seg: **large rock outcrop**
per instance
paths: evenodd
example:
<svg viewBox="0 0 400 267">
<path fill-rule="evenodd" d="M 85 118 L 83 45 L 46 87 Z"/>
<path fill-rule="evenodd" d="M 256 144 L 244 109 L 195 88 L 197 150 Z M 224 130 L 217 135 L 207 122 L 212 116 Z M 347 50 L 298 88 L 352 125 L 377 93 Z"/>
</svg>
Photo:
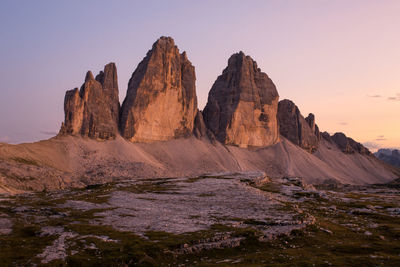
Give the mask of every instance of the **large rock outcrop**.
<svg viewBox="0 0 400 267">
<path fill-rule="evenodd" d="M 131 141 L 138 142 L 147 142 L 167 140 L 175 138 L 189 136 L 193 133 L 194 120 L 197 113 L 197 100 L 195 88 L 195 71 L 185 52 L 180 53 L 172 38 L 168 37 L 162 37 L 154 43 L 152 48 L 140 63 L 129 81 L 127 94 L 122 106 L 120 124 L 120 129 L 121 135 Z"/>
<path fill-rule="evenodd" d="M 118 133 L 119 107 L 117 73 L 116 67 L 114 63 L 110 63 L 105 66 L 104 71 L 102 71 L 94 78 L 93 74 L 88 70 L 84 83 L 79 90 L 76 88 L 66 92 L 64 103 L 65 119 L 60 131 L 61 135 L 69 134 L 86 136 L 97 139 L 114 139 Z"/>
<path fill-rule="evenodd" d="M 369 155 L 372 153 L 365 147 L 360 143 L 357 142 L 351 138 L 347 137 L 344 133 L 338 132 L 331 136 L 332 141 L 342 150 L 342 152 L 349 154 L 357 153 Z"/>
<path fill-rule="evenodd" d="M 279 96 L 275 86 L 271 79 L 257 67 L 257 63 L 243 53 L 239 52 L 231 56 L 228 61 L 228 65 L 217 79 L 209 92 L 208 102 L 203 112 L 204 119 L 207 126 L 219 141 L 226 144 L 235 145 L 242 147 L 253 146 L 266 146 L 274 144 L 279 141 L 279 136 L 276 115 Z"/>
<path fill-rule="evenodd" d="M 318 140 L 322 139 L 321 138 L 321 133 L 320 133 L 318 125 L 315 122 L 315 115 L 311 113 L 309 113 L 309 114 L 305 119 L 310 127 L 312 132 L 314 133 Z"/>
<path fill-rule="evenodd" d="M 310 114 L 305 120 L 298 108 L 292 101 L 286 99 L 279 102 L 277 115 L 279 127 L 280 134 L 295 144 L 310 152 L 314 152 L 318 148 L 318 144 L 320 137 L 318 126 L 315 123 L 315 118 L 313 114 Z"/>
</svg>

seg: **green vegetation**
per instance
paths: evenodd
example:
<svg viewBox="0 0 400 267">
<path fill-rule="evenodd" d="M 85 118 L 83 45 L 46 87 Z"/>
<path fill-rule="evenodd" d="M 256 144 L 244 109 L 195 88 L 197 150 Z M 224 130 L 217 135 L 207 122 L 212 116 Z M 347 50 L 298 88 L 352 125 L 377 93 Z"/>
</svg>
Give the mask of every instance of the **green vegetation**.
<svg viewBox="0 0 400 267">
<path fill-rule="evenodd" d="M 26 222 L 24 223 L 20 221 L 14 223 L 13 230 L 12 234 L 8 235 L 0 235 L 0 266 L 22 266 L 33 265 L 40 262 L 34 257 L 43 252 L 46 246 L 50 245 L 56 238 L 56 236 L 52 236 L 40 237 L 38 236 L 40 228 L 39 226 Z"/>
</svg>

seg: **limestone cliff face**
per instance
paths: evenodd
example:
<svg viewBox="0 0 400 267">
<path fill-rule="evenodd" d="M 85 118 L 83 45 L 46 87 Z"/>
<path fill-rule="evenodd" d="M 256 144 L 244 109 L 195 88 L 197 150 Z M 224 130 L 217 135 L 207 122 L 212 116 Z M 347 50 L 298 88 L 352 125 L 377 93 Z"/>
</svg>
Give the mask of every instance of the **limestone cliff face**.
<svg viewBox="0 0 400 267">
<path fill-rule="evenodd" d="M 95 79 L 90 71 L 86 74 L 85 81 L 80 90 L 77 88 L 66 92 L 64 103 L 65 119 L 60 131 L 61 135 L 66 134 L 87 136 L 91 138 L 100 139 L 111 139 L 115 138 L 118 132 L 119 108 L 118 92 L 117 73 L 116 67 L 114 63 L 109 63 L 104 69 Z"/>
<path fill-rule="evenodd" d="M 320 133 L 318 125 L 315 122 L 315 118 L 314 114 L 310 113 L 309 114 L 305 119 L 311 129 L 312 133 L 313 132 L 319 141 L 321 138 L 321 133 Z"/>
<path fill-rule="evenodd" d="M 338 148 L 342 150 L 342 152 L 349 154 L 357 153 L 369 155 L 372 153 L 365 147 L 360 143 L 357 142 L 351 138 L 346 136 L 344 133 L 338 132 L 331 136 L 331 140 L 338 146 Z"/>
<path fill-rule="evenodd" d="M 271 79 L 257 67 L 257 63 L 243 53 L 244 52 L 240 52 L 231 56 L 228 61 L 228 65 L 217 79 L 209 92 L 208 101 L 203 113 L 204 119 L 207 126 L 219 141 L 226 144 L 235 145 L 243 147 L 252 146 L 266 146 L 274 144 L 279 141 L 279 136 L 276 115 L 279 96 L 275 86 Z"/>
<path fill-rule="evenodd" d="M 318 144 L 320 137 L 319 131 L 317 126 L 315 123 L 315 118 L 313 114 L 311 114 L 305 119 L 301 114 L 298 108 L 292 101 L 286 99 L 279 102 L 278 108 L 278 112 L 277 116 L 279 125 L 280 134 L 285 137 L 293 143 L 297 145 L 310 152 L 314 152 L 318 148 Z"/>
<path fill-rule="evenodd" d="M 110 109 L 111 115 L 114 121 L 118 124 L 119 120 L 120 105 L 119 100 L 118 80 L 117 75 L 117 70 L 115 65 L 116 64 L 112 63 L 105 66 L 104 71 L 100 71 L 100 73 L 96 76 L 96 80 L 101 83 L 103 88 L 103 92 L 105 99 L 108 103 L 107 105 Z"/>
<path fill-rule="evenodd" d="M 195 88 L 195 70 L 184 51 L 181 55 L 175 44 L 173 39 L 169 37 L 162 37 L 154 43 L 152 48 L 140 63 L 129 81 L 127 95 L 123 103 L 121 111 L 120 128 L 121 135 L 129 140 L 136 142 L 147 142 L 167 140 L 175 138 L 188 136 L 192 134 L 194 125 L 194 120 L 197 113 L 197 100 Z"/>
</svg>

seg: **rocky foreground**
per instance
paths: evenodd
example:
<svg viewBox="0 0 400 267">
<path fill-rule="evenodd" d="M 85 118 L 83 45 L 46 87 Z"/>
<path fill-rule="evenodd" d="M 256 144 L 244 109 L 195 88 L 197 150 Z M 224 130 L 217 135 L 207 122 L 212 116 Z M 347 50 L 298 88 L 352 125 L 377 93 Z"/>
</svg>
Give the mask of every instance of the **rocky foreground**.
<svg viewBox="0 0 400 267">
<path fill-rule="evenodd" d="M 23 265 L 33 266 L 39 264 L 120 265 L 178 266 L 197 265 L 226 265 L 257 266 L 261 264 L 279 264 L 291 262 L 291 264 L 343 265 L 393 265 L 400 260 L 400 188 L 397 182 L 383 185 L 314 187 L 305 184 L 299 178 L 270 179 L 260 172 L 240 173 L 225 173 L 189 178 L 139 179 L 89 186 L 83 189 L 23 194 L 14 196 L 3 196 L 0 201 L 0 266 Z"/>
</svg>

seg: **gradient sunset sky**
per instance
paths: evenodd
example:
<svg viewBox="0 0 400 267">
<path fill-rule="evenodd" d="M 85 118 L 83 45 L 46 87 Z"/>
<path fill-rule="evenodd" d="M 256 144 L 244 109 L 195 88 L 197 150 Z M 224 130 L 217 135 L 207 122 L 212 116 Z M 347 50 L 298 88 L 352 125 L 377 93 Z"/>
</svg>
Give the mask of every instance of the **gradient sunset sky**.
<svg viewBox="0 0 400 267">
<path fill-rule="evenodd" d="M 370 1 L 366 0 L 264 1 L 60 1 L 47 0 L 30 1 L 0 0 L 0 142 L 17 143 L 46 139 L 56 134 L 63 120 L 63 103 L 65 91 L 80 86 L 83 82 L 86 71 L 91 69 L 96 75 L 109 61 L 117 64 L 121 103 L 125 95 L 129 78 L 155 40 L 163 35 L 173 37 L 180 50 L 185 51 L 196 69 L 199 109 L 204 108 L 211 85 L 226 66 L 230 55 L 241 50 L 256 60 L 260 68 L 269 75 L 276 85 L 281 99 L 289 98 L 297 104 L 304 116 L 311 112 L 315 114 L 320 130 L 332 133 L 341 131 L 374 150 L 379 147 L 400 147 L 400 0 Z"/>
</svg>

